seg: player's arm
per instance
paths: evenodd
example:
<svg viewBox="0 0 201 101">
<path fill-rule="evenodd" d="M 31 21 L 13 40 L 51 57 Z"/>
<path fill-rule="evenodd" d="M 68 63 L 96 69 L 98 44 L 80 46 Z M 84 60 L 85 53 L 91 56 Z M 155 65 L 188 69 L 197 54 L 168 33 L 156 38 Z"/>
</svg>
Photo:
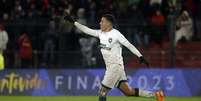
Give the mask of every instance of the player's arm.
<svg viewBox="0 0 201 101">
<path fill-rule="evenodd" d="M 86 34 L 96 37 L 98 37 L 98 33 L 97 30 L 95 30 L 88 28 L 88 27 L 77 22 L 69 15 L 68 15 L 64 17 L 64 20 L 68 21 L 74 24 L 75 26 Z"/>
<path fill-rule="evenodd" d="M 118 38 L 118 39 L 121 44 L 127 48 L 134 54 L 139 58 L 140 63 L 143 63 L 147 65 L 148 67 L 149 65 L 149 63 L 138 50 L 135 46 L 130 43 L 121 33 L 119 33 Z"/>
</svg>

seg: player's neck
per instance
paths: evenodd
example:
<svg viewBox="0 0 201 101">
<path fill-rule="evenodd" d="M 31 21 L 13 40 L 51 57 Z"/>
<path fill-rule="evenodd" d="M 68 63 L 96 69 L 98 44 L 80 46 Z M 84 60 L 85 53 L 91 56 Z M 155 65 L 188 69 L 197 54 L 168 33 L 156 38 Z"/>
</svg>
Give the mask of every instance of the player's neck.
<svg viewBox="0 0 201 101">
<path fill-rule="evenodd" d="M 108 32 L 112 30 L 113 28 L 114 27 L 109 27 L 102 32 Z"/>
</svg>

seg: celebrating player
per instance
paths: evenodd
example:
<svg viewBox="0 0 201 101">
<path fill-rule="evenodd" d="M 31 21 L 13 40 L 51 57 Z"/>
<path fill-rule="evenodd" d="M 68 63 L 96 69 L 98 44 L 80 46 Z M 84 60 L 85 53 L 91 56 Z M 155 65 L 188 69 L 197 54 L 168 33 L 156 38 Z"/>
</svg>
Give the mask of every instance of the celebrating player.
<svg viewBox="0 0 201 101">
<path fill-rule="evenodd" d="M 148 62 L 136 48 L 116 29 L 113 28 L 113 23 L 114 25 L 115 20 L 114 16 L 110 14 L 106 14 L 102 16 L 100 23 L 100 30 L 96 30 L 88 28 L 88 27 L 77 22 L 69 15 L 66 15 L 63 19 L 72 23 L 79 29 L 85 33 L 92 36 L 99 38 L 100 42 L 101 51 L 106 67 L 104 78 L 103 78 L 101 87 L 99 91 L 99 101 L 106 101 L 106 97 L 108 92 L 114 87 L 117 87 L 121 91 L 127 96 L 135 96 L 152 97 L 156 97 L 157 101 L 164 101 L 164 95 L 162 91 L 153 92 L 137 88 L 133 88 L 129 86 L 126 75 L 124 69 L 123 59 L 122 54 L 122 46 L 126 47 L 134 54 L 139 58 L 140 63 L 143 63 L 149 66 Z"/>
</svg>

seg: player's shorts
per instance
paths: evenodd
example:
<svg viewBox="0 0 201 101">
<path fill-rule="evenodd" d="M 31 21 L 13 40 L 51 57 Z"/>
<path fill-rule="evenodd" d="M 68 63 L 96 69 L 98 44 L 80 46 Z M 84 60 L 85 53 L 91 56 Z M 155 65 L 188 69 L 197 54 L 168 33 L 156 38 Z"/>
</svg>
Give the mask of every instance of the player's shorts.
<svg viewBox="0 0 201 101">
<path fill-rule="evenodd" d="M 109 64 L 108 66 L 107 64 L 107 69 L 104 76 L 102 83 L 102 87 L 103 85 L 104 87 L 112 89 L 114 87 L 118 87 L 120 82 L 125 81 L 127 81 L 127 78 L 123 67 L 122 66 L 124 65 L 116 64 Z"/>
<path fill-rule="evenodd" d="M 3 70 L 4 68 L 4 58 L 2 54 L 0 52 L 0 70 Z"/>
</svg>

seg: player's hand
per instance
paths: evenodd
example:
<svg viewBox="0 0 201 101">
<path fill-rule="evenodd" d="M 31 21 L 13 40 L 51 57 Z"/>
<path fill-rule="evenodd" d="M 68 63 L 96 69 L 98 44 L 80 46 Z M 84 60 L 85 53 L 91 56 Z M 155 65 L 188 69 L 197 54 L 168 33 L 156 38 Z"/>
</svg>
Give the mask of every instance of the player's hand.
<svg viewBox="0 0 201 101">
<path fill-rule="evenodd" d="M 141 63 L 142 63 L 149 67 L 149 62 L 142 56 L 139 58 L 140 62 Z"/>
<path fill-rule="evenodd" d="M 75 21 L 68 13 L 64 18 L 65 21 L 69 21 L 69 22 L 74 24 Z"/>
</svg>

